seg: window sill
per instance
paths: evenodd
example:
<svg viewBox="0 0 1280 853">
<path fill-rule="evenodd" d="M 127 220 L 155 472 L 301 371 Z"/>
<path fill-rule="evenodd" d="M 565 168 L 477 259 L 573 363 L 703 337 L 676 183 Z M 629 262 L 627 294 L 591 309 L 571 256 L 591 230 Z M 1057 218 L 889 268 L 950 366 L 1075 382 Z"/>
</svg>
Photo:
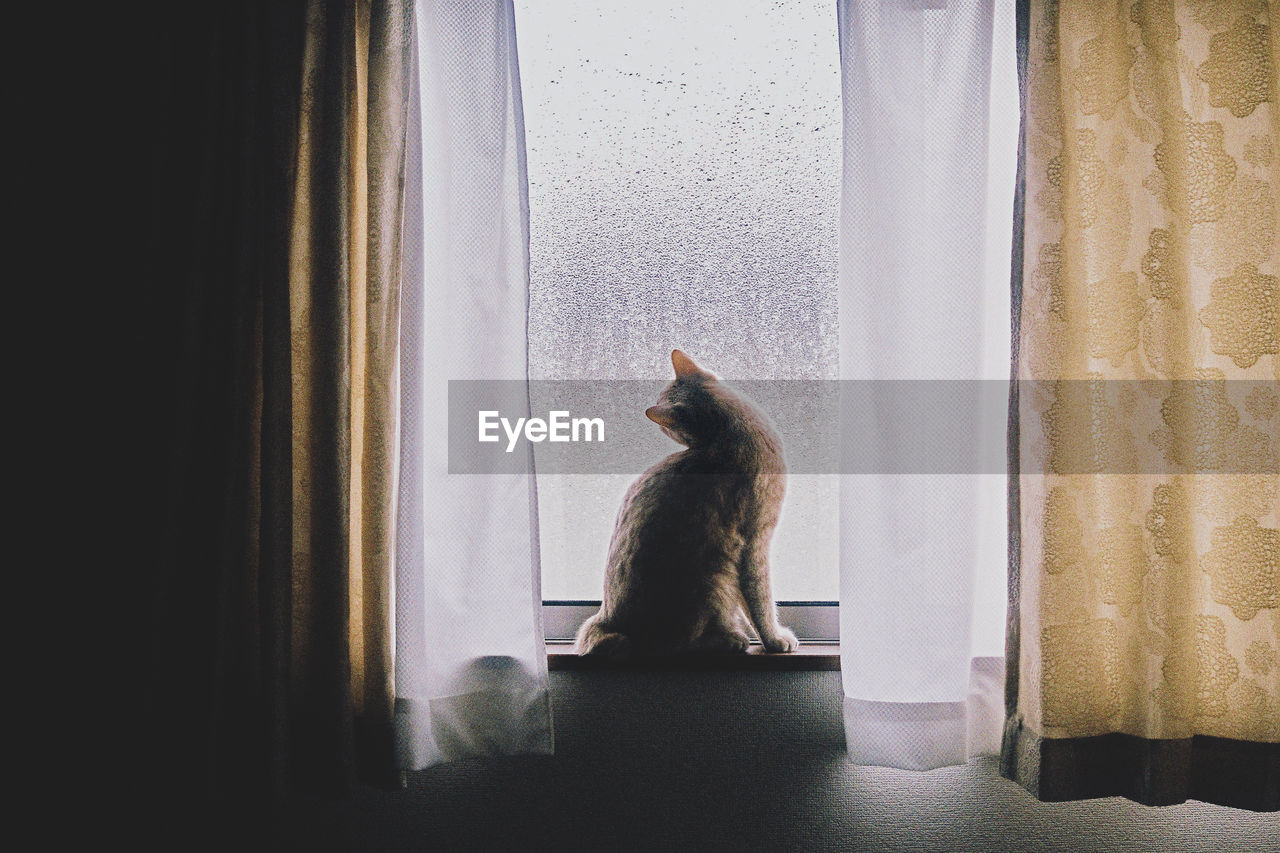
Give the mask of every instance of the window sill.
<svg viewBox="0 0 1280 853">
<path fill-rule="evenodd" d="M 840 667 L 840 652 L 838 643 L 803 642 L 797 651 L 789 653 L 767 653 L 759 644 L 753 644 L 746 654 L 692 655 L 648 658 L 620 661 L 601 657 L 576 655 L 570 642 L 546 642 L 548 669 L 552 671 L 793 671 L 838 671 Z"/>
</svg>

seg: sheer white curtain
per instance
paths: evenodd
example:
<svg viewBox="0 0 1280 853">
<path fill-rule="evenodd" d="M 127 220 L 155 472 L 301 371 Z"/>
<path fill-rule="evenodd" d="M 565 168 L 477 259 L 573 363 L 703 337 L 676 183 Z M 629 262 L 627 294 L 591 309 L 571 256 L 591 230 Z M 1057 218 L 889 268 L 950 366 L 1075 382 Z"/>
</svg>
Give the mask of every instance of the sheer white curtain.
<svg viewBox="0 0 1280 853">
<path fill-rule="evenodd" d="M 845 380 L 971 380 L 1008 378 L 1008 281 L 1013 151 L 1007 123 L 993 134 L 1003 154 L 993 172 L 989 114 L 995 0 L 842 0 L 838 5 L 842 70 L 844 122 L 840 265 L 841 378 Z M 1004 477 L 996 474 L 870 474 L 841 477 L 841 637 L 845 724 L 850 755 L 855 762 L 920 770 L 964 762 L 970 754 L 998 751 L 1003 702 Z M 847 433 L 889 448 L 899 439 L 901 385 L 876 383 L 875 404 L 844 424 Z M 1012 8 L 1012 2 L 1001 7 L 1002 49 L 994 65 L 1005 93 L 1013 86 Z M 1004 433 L 1003 421 L 983 425 Z"/>
<path fill-rule="evenodd" d="M 447 382 L 452 379 L 525 379 L 527 375 L 528 200 L 523 127 L 512 0 L 421 0 L 416 7 L 416 88 L 410 129 L 400 367 L 401 429 L 396 564 L 396 729 L 398 766 L 410 770 L 466 756 L 551 752 L 551 720 L 539 602 L 536 497 L 532 475 L 449 476 L 447 462 Z"/>
</svg>

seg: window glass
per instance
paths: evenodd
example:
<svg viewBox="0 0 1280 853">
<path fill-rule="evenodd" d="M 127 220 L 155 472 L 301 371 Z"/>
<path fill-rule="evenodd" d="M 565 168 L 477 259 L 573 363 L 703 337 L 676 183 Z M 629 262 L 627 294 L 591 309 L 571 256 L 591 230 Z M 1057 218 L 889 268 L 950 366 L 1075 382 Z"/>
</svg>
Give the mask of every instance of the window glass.
<svg viewBox="0 0 1280 853">
<path fill-rule="evenodd" d="M 670 349 L 681 348 L 726 379 L 819 379 L 837 377 L 837 237 L 840 176 L 840 79 L 835 7 L 829 0 L 755 0 L 608 2 L 580 0 L 516 0 L 531 206 L 530 374 L 540 379 L 641 379 L 670 377 Z M 598 599 L 601 593 L 605 555 L 619 502 L 633 476 L 539 476 L 544 599 Z M 793 476 L 773 548 L 774 592 L 781 600 L 834 600 L 837 596 L 836 479 L 825 475 Z"/>
</svg>

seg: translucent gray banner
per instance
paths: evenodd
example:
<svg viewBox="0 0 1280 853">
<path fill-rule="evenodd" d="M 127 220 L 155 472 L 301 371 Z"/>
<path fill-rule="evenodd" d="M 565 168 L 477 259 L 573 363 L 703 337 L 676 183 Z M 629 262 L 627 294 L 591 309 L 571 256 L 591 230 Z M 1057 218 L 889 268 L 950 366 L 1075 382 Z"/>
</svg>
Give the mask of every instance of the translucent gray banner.
<svg viewBox="0 0 1280 853">
<path fill-rule="evenodd" d="M 1268 380 L 1084 380 L 1000 381 L 952 380 L 746 380 L 727 383 L 771 418 L 784 445 L 788 470 L 795 474 L 997 474 L 1008 472 L 1008 432 L 1011 392 L 1016 391 L 1021 472 L 1025 474 L 1280 474 L 1280 383 Z M 449 382 L 448 472 L 455 474 L 513 474 L 535 470 L 547 474 L 638 474 L 680 447 L 645 416 L 667 381 L 505 381 L 459 380 Z"/>
</svg>

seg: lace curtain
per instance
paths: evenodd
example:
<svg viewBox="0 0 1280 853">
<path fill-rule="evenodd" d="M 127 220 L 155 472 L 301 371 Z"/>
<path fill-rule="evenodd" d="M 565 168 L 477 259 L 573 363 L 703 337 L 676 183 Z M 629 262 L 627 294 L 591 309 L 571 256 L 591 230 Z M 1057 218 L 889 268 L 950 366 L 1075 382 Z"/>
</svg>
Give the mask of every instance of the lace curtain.
<svg viewBox="0 0 1280 853">
<path fill-rule="evenodd" d="M 1277 809 L 1280 754 L 1280 622 L 1277 612 L 1279 565 L 1280 285 L 1277 281 L 1276 193 L 1280 183 L 1280 111 L 1276 110 L 1277 4 L 1241 0 L 1082 3 L 1033 0 L 1021 4 L 1024 117 L 1023 261 L 1021 270 L 1018 414 L 1012 437 L 1020 453 L 1021 476 L 1013 496 L 1020 543 L 1013 548 L 1011 676 L 1004 770 L 1046 800 L 1121 794 L 1146 803 L 1172 803 L 1189 797 L 1256 809 Z"/>
<path fill-rule="evenodd" d="M 420 1 L 416 7 L 415 84 L 410 113 L 406 202 L 406 251 L 401 328 L 401 436 L 396 564 L 395 756 L 399 767 L 410 770 L 465 756 L 551 752 L 551 718 L 540 610 L 537 502 L 532 475 L 449 476 L 447 453 L 448 380 L 527 378 L 528 194 L 512 0 Z"/>
</svg>

